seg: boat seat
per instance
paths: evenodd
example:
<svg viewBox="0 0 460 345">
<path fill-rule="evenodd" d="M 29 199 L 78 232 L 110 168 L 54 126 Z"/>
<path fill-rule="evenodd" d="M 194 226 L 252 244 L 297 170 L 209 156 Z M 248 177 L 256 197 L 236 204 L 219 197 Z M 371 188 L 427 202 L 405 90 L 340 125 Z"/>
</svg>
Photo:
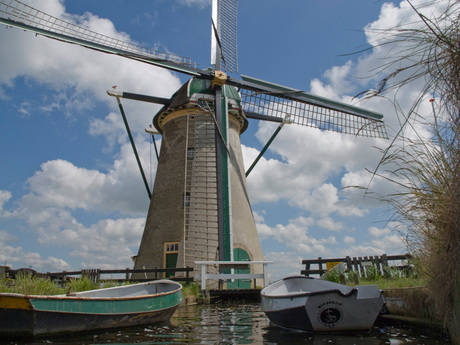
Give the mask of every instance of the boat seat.
<svg viewBox="0 0 460 345">
<path fill-rule="evenodd" d="M 367 299 L 378 298 L 381 294 L 381 292 L 376 285 L 363 285 L 359 286 L 355 286 L 358 292 L 357 293 L 357 299 Z"/>
</svg>

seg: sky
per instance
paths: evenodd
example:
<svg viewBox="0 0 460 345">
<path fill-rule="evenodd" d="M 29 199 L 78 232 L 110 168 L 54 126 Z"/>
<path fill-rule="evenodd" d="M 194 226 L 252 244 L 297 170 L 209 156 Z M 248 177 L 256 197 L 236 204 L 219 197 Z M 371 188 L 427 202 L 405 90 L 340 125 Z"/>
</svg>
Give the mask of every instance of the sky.
<svg viewBox="0 0 460 345">
<path fill-rule="evenodd" d="M 133 267 L 131 257 L 137 254 L 149 202 L 115 99 L 107 95 L 106 90 L 116 85 L 119 90 L 169 98 L 189 77 L 145 64 L 37 36 L 32 33 L 2 26 L 0 30 L 0 158 L 0 264 L 14 268 L 29 267 L 41 272 L 98 268 L 103 269 Z M 362 190 L 350 186 L 369 186 L 372 193 L 383 194 L 395 190 L 395 186 L 379 178 L 370 179 L 382 156 L 380 149 L 387 147 L 399 128 L 400 119 L 391 101 L 393 96 L 362 101 L 353 97 L 366 89 L 375 87 L 383 76 L 379 68 L 398 54 L 399 47 L 384 44 L 389 38 L 383 34 L 385 29 L 417 21 L 415 14 L 405 1 L 354 0 L 304 1 L 240 0 L 238 18 L 238 61 L 240 73 L 333 99 L 357 105 L 383 114 L 390 140 L 355 137 L 292 125 L 285 126 L 248 178 L 248 189 L 265 260 L 275 262 L 268 267 L 271 280 L 301 272 L 303 259 L 407 253 L 402 225 L 393 219 L 389 204 L 363 194 Z M 190 58 L 201 68 L 210 68 L 211 0 L 100 0 L 96 1 L 30 0 L 31 5 L 45 12 L 110 36 Z M 160 106 L 125 100 L 124 106 L 149 183 L 153 184 L 157 164 L 150 137 L 144 132 Z M 275 130 L 276 124 L 251 120 L 249 128 L 241 137 L 245 166 L 249 166 Z M 422 82 L 417 80 L 398 94 L 402 111 L 409 109 Z M 412 0 L 428 15 L 440 12 L 443 2 L 429 5 L 423 0 Z M 427 100 L 418 110 L 428 118 L 431 114 L 431 105 Z"/>
</svg>

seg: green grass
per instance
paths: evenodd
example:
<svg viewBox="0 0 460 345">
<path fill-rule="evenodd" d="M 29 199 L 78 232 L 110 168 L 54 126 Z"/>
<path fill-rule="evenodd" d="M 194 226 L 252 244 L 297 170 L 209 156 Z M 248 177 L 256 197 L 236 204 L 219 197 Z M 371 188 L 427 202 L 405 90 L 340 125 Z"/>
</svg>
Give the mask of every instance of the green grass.
<svg viewBox="0 0 460 345">
<path fill-rule="evenodd" d="M 408 273 L 402 272 L 397 269 L 390 269 L 383 274 L 378 270 L 373 267 L 368 267 L 366 271 L 366 277 L 359 277 L 359 285 L 377 285 L 381 289 L 398 288 L 407 287 L 426 286 L 428 281 L 424 277 L 417 275 L 417 273 L 413 271 Z M 336 271 L 330 271 L 323 275 L 322 279 L 335 282 L 340 283 L 339 273 Z M 353 271 L 346 271 L 344 274 L 346 285 L 355 286 L 355 276 L 357 273 Z"/>
<path fill-rule="evenodd" d="M 0 279 L 0 293 L 14 293 L 30 295 L 54 295 L 65 294 L 68 292 L 78 292 L 122 285 L 114 282 L 105 282 L 101 284 L 93 282 L 86 277 L 72 280 L 61 285 L 52 281 L 48 278 L 36 277 L 27 274 L 18 276 L 15 280 L 6 278 Z"/>
<path fill-rule="evenodd" d="M 82 277 L 81 279 L 74 279 L 61 285 L 52 281 L 48 278 L 37 277 L 25 274 L 15 278 L 17 279 L 0 278 L 0 293 L 14 293 L 30 295 L 54 295 L 65 294 L 69 292 L 77 292 L 91 290 L 95 289 L 112 287 L 129 284 L 129 282 L 119 283 L 111 281 L 108 281 L 101 284 L 93 282 L 86 277 Z M 182 292 L 184 296 L 193 296 L 197 298 L 202 298 L 202 296 L 199 283 L 184 284 Z"/>
<path fill-rule="evenodd" d="M 183 285 L 183 287 L 182 292 L 184 297 L 189 296 L 194 296 L 198 298 L 202 298 L 201 288 L 199 284 L 197 283 L 190 283 Z"/>
<path fill-rule="evenodd" d="M 15 279 L 0 279 L 0 292 L 5 293 L 15 293 L 31 295 L 51 295 L 64 294 L 68 289 L 59 286 L 50 280 L 42 278 L 23 275 L 25 276 L 20 276 Z"/>
</svg>

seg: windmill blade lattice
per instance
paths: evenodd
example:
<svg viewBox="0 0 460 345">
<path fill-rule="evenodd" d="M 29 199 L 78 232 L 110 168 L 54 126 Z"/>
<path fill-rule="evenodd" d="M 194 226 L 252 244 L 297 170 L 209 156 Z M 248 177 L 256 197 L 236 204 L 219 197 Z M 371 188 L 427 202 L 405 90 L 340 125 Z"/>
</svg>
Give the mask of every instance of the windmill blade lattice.
<svg viewBox="0 0 460 345">
<path fill-rule="evenodd" d="M 242 76 L 243 80 L 234 82 L 240 89 L 244 110 L 248 118 L 258 118 L 270 121 L 281 122 L 288 114 L 290 123 L 346 134 L 388 139 L 383 120 L 383 115 L 364 109 L 309 94 L 305 92 L 248 77 Z"/>
<path fill-rule="evenodd" d="M 195 71 L 196 65 L 191 59 L 172 54 L 149 49 L 95 32 L 48 14 L 28 5 L 16 0 L 0 0 L 0 22 L 9 25 L 29 30 L 48 37 L 76 44 L 107 53 L 121 55 L 125 57 L 154 64 L 169 69 L 193 75 L 200 75 L 201 73 Z"/>
<path fill-rule="evenodd" d="M 215 37 L 215 34 L 213 30 L 213 36 L 211 56 L 212 64 L 216 65 L 216 51 L 215 53 L 216 45 L 215 40 L 219 40 L 221 51 L 219 58 L 220 58 L 220 65 L 222 70 L 228 73 L 238 73 L 237 44 L 237 24 L 238 0 L 221 0 L 218 2 L 214 0 L 213 8 L 218 12 L 213 15 L 213 18 L 219 18 L 217 23 L 213 24 L 217 26 L 216 29 L 218 38 Z"/>
</svg>

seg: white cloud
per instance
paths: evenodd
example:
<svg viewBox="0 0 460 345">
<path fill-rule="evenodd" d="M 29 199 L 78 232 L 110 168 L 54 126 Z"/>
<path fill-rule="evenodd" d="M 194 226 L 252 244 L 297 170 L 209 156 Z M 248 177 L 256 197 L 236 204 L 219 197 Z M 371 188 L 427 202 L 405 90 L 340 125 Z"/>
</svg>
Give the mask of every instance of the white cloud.
<svg viewBox="0 0 460 345">
<path fill-rule="evenodd" d="M 46 207 L 68 208 L 72 210 L 81 209 L 89 211 L 110 212 L 119 212 L 123 214 L 145 214 L 148 206 L 148 198 L 136 163 L 129 145 L 125 145 L 122 150 L 122 157 L 114 162 L 113 166 L 107 173 L 78 167 L 68 161 L 60 160 L 49 161 L 41 165 L 41 169 L 28 179 L 29 193 L 22 198 L 21 203 L 24 208 L 36 209 Z M 141 152 L 146 150 L 142 147 L 138 147 Z"/>
<path fill-rule="evenodd" d="M 132 265 L 130 257 L 136 254 L 145 224 L 145 217 L 133 218 L 103 219 L 87 227 L 77 221 L 73 214 L 63 208 L 41 205 L 34 208 L 27 208 L 16 214 L 22 214 L 22 219 L 27 222 L 28 226 L 27 232 L 33 234 L 42 248 L 58 248 L 67 250 L 68 254 L 79 264 L 74 269 L 91 267 L 104 269 L 111 268 L 128 267 Z M 71 265 L 61 260 L 51 258 L 43 259 L 41 253 L 25 252 L 22 247 L 14 247 L 5 243 L 14 242 L 17 238 L 4 231 L 0 231 L 0 238 L 2 243 L 0 259 L 23 267 L 32 266 L 47 270 L 58 269 L 70 269 Z"/>
<path fill-rule="evenodd" d="M 381 237 L 390 233 L 391 233 L 391 230 L 387 228 L 381 229 L 380 229 L 376 227 L 372 227 L 368 228 L 369 235 L 370 234 L 374 237 Z"/>
<path fill-rule="evenodd" d="M 345 235 L 343 242 L 344 240 L 344 243 L 348 245 L 352 245 L 352 244 L 356 243 L 356 239 L 352 237 L 347 235 L 346 237 Z"/>
<path fill-rule="evenodd" d="M 284 244 L 296 252 L 305 255 L 310 255 L 313 253 L 318 253 L 318 255 L 326 254 L 330 253 L 328 246 L 336 243 L 336 239 L 333 235 L 326 238 L 317 239 L 309 235 L 309 227 L 314 224 L 313 218 L 298 217 L 298 218 L 290 220 L 288 225 L 277 224 L 276 226 L 272 227 L 265 224 L 258 223 L 257 226 L 258 232 L 261 239 L 273 239 Z"/>
<path fill-rule="evenodd" d="M 0 241 L 1 243 L 5 243 L 17 240 L 17 237 L 12 235 L 6 231 L 2 230 L 0 230 Z"/>
<path fill-rule="evenodd" d="M 335 222 L 332 218 L 328 217 L 318 220 L 318 225 L 322 228 L 332 231 L 338 231 L 342 230 L 344 226 L 343 222 Z"/>
<path fill-rule="evenodd" d="M 21 247 L 16 247 L 8 245 L 2 240 L 0 243 L 0 264 L 15 268 L 26 268 L 30 267 L 40 272 L 70 270 L 71 266 L 66 261 L 59 258 L 51 257 L 43 258 L 39 253 L 26 251 Z"/>
<path fill-rule="evenodd" d="M 283 157 L 283 161 L 272 158 L 268 159 L 262 158 L 256 167 L 248 178 L 248 186 L 251 200 L 254 205 L 260 202 L 276 202 L 282 200 L 287 200 L 290 206 L 300 208 L 324 216 L 337 212 L 341 214 L 362 216 L 365 212 L 351 205 L 339 197 L 339 192 L 335 186 L 327 181 L 341 172 L 345 167 L 351 169 L 364 169 L 367 163 L 376 166 L 377 160 L 376 150 L 370 146 L 360 145 L 360 138 L 349 137 L 336 133 L 324 132 L 314 129 L 291 125 L 285 126 L 269 149 Z M 273 131 L 273 127 L 261 121 L 256 136 L 264 143 Z M 254 149 L 243 147 L 246 164 L 250 164 L 258 154 Z M 356 155 L 361 157 L 360 163 L 356 164 Z"/>
<path fill-rule="evenodd" d="M 10 200 L 12 196 L 11 192 L 4 190 L 0 190 L 0 211 L 3 211 L 4 205 Z"/>
<path fill-rule="evenodd" d="M 269 279 L 271 283 L 275 281 L 291 275 L 299 275 L 302 269 L 305 269 L 301 264 L 302 260 L 306 258 L 294 252 L 290 251 L 291 252 L 269 252 L 264 255 L 266 261 L 273 261 L 273 263 L 267 266 L 267 270 L 269 273 Z"/>
<path fill-rule="evenodd" d="M 202 8 L 206 7 L 211 5 L 211 0 L 176 0 L 179 4 L 184 5 L 191 7 L 195 7 L 196 6 Z"/>
<path fill-rule="evenodd" d="M 383 238 L 377 239 L 372 241 L 372 245 L 383 249 L 385 254 L 386 253 L 402 253 L 407 252 L 407 247 L 405 242 L 403 238 L 399 234 L 393 233 L 393 234 L 385 236 L 381 237 Z"/>
<path fill-rule="evenodd" d="M 350 90 L 351 85 L 351 81 L 349 77 L 350 73 L 353 63 L 349 60 L 345 65 L 339 66 L 334 66 L 330 69 L 325 72 L 323 77 L 330 82 L 328 84 L 324 84 L 324 82 L 317 79 L 312 80 L 310 85 L 311 89 L 311 93 L 332 99 L 340 99 L 340 95 L 346 94 L 349 95 L 352 90 Z"/>
</svg>

